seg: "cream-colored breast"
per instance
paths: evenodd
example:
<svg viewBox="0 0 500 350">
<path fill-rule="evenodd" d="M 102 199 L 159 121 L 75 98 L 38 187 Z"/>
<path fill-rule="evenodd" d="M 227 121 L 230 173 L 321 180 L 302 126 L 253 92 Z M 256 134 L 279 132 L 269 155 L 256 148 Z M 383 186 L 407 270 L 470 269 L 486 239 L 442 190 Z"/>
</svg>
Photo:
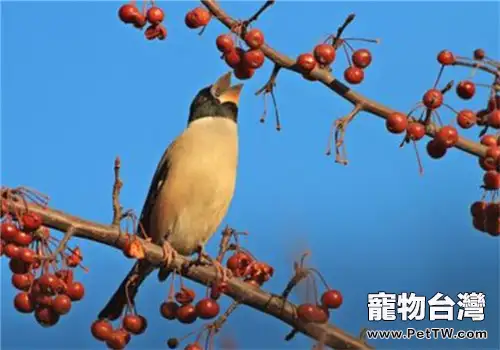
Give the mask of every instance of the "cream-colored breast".
<svg viewBox="0 0 500 350">
<path fill-rule="evenodd" d="M 161 232 L 168 234 L 167 239 L 178 252 L 184 255 L 191 255 L 200 244 L 204 245 L 207 240 L 214 234 L 226 214 L 234 194 L 238 157 L 238 146 L 237 125 L 233 121 L 223 118 L 203 118 L 192 123 L 177 140 L 169 153 L 169 160 L 170 166 L 167 180 L 158 198 L 160 204 L 152 218 L 154 226 Z"/>
</svg>

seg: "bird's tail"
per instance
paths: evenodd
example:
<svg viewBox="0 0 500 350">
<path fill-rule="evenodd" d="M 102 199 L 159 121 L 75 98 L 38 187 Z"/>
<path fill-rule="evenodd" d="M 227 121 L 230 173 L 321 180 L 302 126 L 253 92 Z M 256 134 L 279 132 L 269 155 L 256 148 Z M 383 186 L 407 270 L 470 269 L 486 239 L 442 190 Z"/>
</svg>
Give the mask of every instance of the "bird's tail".
<svg viewBox="0 0 500 350">
<path fill-rule="evenodd" d="M 98 317 L 100 319 L 105 318 L 110 320 L 114 320 L 120 317 L 128 303 L 127 300 L 127 293 L 132 304 L 139 288 L 145 279 L 156 267 L 145 259 L 137 261 L 122 282 L 114 294 L 99 314 Z"/>
</svg>

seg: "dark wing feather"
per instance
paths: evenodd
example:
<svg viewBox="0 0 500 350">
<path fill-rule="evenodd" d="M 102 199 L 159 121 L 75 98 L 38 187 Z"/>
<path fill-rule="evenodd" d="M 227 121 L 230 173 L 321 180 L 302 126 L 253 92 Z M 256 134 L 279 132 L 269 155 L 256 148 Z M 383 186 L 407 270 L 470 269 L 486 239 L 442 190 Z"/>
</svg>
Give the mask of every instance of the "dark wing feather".
<svg viewBox="0 0 500 350">
<path fill-rule="evenodd" d="M 170 159 L 169 155 L 171 151 L 175 144 L 174 140 L 165 151 L 157 167 L 154 175 L 151 182 L 148 192 L 140 217 L 139 222 L 148 237 L 149 235 L 149 216 L 157 197 L 165 183 L 168 176 L 170 165 Z M 141 238 L 146 238 L 140 228 L 137 228 L 138 234 Z"/>
</svg>

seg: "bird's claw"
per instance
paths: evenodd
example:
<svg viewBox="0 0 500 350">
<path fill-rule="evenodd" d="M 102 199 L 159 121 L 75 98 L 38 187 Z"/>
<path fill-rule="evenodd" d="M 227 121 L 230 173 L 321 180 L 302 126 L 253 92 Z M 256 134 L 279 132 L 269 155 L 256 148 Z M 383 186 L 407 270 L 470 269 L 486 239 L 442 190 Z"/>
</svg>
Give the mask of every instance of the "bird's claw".
<svg viewBox="0 0 500 350">
<path fill-rule="evenodd" d="M 210 256 L 204 251 L 203 247 L 200 247 L 197 253 L 197 257 L 192 259 L 184 264 L 183 268 L 188 269 L 193 266 L 213 265 L 216 270 L 217 276 L 221 281 L 225 281 L 229 278 L 227 269 L 222 266 L 220 262 Z"/>
<path fill-rule="evenodd" d="M 177 253 L 170 244 L 166 241 L 165 241 L 162 246 L 163 253 L 164 257 L 164 264 L 163 262 L 164 267 L 168 268 L 172 263 L 175 259 L 177 255 Z"/>
</svg>

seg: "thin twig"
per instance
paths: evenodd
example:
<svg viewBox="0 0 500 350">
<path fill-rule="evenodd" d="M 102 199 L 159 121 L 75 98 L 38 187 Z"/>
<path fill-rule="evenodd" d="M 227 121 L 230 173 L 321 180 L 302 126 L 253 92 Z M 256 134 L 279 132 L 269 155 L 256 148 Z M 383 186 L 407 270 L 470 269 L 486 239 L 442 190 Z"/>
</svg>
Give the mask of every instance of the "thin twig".
<svg viewBox="0 0 500 350">
<path fill-rule="evenodd" d="M 267 9 L 275 3 L 275 0 L 271 0 L 267 1 L 257 10 L 255 14 L 250 17 L 246 22 L 247 26 L 248 25 L 257 20 L 258 20 L 259 16 Z"/>
<path fill-rule="evenodd" d="M 349 24 L 354 20 L 355 16 L 354 12 L 353 14 L 349 14 L 342 25 L 338 28 L 336 35 L 333 39 L 332 44 L 332 46 L 336 47 L 337 43 L 338 40 L 342 38 L 341 37 L 344 31 Z"/>
<path fill-rule="evenodd" d="M 120 225 L 120 220 L 122 216 L 121 212 L 122 208 L 120 204 L 120 193 L 123 183 L 120 178 L 120 172 L 121 162 L 119 157 L 116 157 L 114 164 L 114 181 L 112 195 L 113 212 L 113 216 L 112 225 L 119 227 Z"/>
<path fill-rule="evenodd" d="M 216 334 L 220 331 L 222 327 L 228 319 L 231 314 L 236 310 L 239 305 L 241 305 L 239 301 L 234 300 L 228 308 L 224 313 L 224 314 L 220 315 L 217 320 L 214 321 L 210 327 L 214 332 Z"/>
</svg>

